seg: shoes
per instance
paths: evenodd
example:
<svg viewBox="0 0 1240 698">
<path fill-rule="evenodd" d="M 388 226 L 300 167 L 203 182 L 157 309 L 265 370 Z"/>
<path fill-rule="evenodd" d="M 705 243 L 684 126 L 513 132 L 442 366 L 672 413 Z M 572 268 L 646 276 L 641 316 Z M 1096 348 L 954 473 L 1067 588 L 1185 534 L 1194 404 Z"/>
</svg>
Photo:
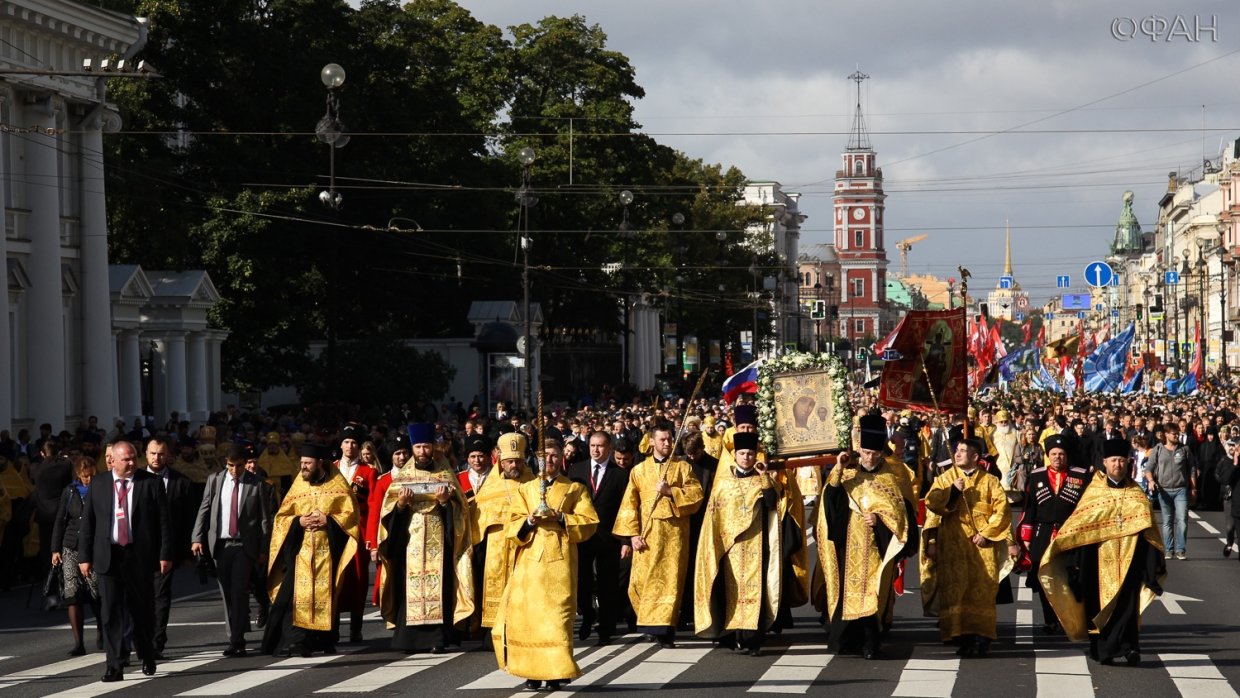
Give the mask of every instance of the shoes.
<svg viewBox="0 0 1240 698">
<path fill-rule="evenodd" d="M 752 657 L 756 657 L 761 655 L 761 649 L 757 647 L 752 647 L 747 650 L 748 655 Z"/>
<path fill-rule="evenodd" d="M 988 640 L 982 639 L 977 641 L 974 652 L 974 656 L 978 658 L 984 658 L 988 657 L 990 644 Z"/>
<path fill-rule="evenodd" d="M 536 691 L 540 690 L 542 683 L 541 681 L 531 679 L 526 681 L 524 685 L 527 691 L 528 690 Z"/>
<path fill-rule="evenodd" d="M 656 640 L 661 648 L 666 649 L 675 648 L 675 642 L 669 638 L 657 638 Z"/>
<path fill-rule="evenodd" d="M 601 647 L 608 645 L 611 641 L 611 637 L 607 635 L 600 635 L 594 646 Z"/>
<path fill-rule="evenodd" d="M 881 650 L 874 648 L 868 648 L 863 651 L 862 658 L 868 661 L 880 660 L 885 658 Z"/>
<path fill-rule="evenodd" d="M 292 643 L 285 649 L 286 656 L 291 657 L 299 656 L 305 658 L 311 657 L 311 651 L 308 647 L 301 643 Z"/>
<path fill-rule="evenodd" d="M 586 640 L 591 634 L 591 625 L 584 620 L 583 620 L 578 632 L 578 639 L 582 641 Z"/>
<path fill-rule="evenodd" d="M 446 654 L 446 649 L 444 645 L 435 645 L 430 651 L 431 654 L 436 655 Z"/>
<path fill-rule="evenodd" d="M 108 668 L 100 681 L 106 682 L 117 682 L 123 680 L 123 673 L 121 669 L 117 668 Z"/>
<path fill-rule="evenodd" d="M 244 645 L 235 645 L 225 649 L 222 656 L 229 657 L 244 657 L 248 655 L 247 650 Z"/>
<path fill-rule="evenodd" d="M 1178 560 L 1186 560 L 1186 553 L 1183 551 L 1179 551 L 1175 553 L 1175 558 Z"/>
<path fill-rule="evenodd" d="M 1126 663 L 1130 666 L 1136 666 L 1140 663 L 1141 659 L 1140 653 L 1134 649 L 1126 652 L 1124 656 Z"/>
<path fill-rule="evenodd" d="M 546 681 L 547 690 L 554 692 L 559 690 L 565 682 L 561 680 L 556 680 L 552 681 Z"/>
<path fill-rule="evenodd" d="M 70 656 L 83 656 L 87 653 L 83 645 L 79 644 L 71 649 L 68 654 Z"/>
<path fill-rule="evenodd" d="M 142 673 L 147 676 L 153 676 L 156 672 L 156 661 L 152 656 L 143 660 L 142 669 Z"/>
<path fill-rule="evenodd" d="M 1232 545 L 1230 542 L 1224 545 L 1223 551 L 1223 555 L 1225 558 L 1230 557 Z"/>
</svg>

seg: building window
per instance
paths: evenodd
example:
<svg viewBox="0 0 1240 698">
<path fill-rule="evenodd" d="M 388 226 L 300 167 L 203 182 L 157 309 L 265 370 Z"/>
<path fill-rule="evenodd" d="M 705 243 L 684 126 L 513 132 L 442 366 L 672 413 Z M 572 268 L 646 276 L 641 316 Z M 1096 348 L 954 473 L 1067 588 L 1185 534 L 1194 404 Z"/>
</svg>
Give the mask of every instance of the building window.
<svg viewBox="0 0 1240 698">
<path fill-rule="evenodd" d="M 863 175 L 864 169 L 864 165 L 863 160 L 858 158 L 859 159 L 854 159 L 854 176 L 859 176 Z"/>
<path fill-rule="evenodd" d="M 855 230 L 854 233 L 854 248 L 860 248 L 864 246 L 864 230 Z"/>
<path fill-rule="evenodd" d="M 851 279 L 852 291 L 852 296 L 855 298 L 860 298 L 864 296 L 864 279 Z"/>
<path fill-rule="evenodd" d="M 854 332 L 857 334 L 864 334 L 866 328 L 865 319 L 855 319 L 854 322 Z"/>
</svg>

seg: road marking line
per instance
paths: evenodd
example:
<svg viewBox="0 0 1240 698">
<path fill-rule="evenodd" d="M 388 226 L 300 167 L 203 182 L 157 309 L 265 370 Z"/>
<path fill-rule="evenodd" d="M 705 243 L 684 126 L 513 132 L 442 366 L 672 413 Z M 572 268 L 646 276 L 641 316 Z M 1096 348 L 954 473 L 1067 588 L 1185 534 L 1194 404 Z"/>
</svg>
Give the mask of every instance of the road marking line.
<svg viewBox="0 0 1240 698">
<path fill-rule="evenodd" d="M 165 661 L 159 664 L 155 675 L 148 677 L 139 673 L 135 676 L 127 677 L 124 681 L 111 683 L 96 682 L 53 694 L 44 698 L 91 698 L 98 695 L 109 693 L 125 688 L 129 688 L 144 682 L 178 673 L 217 661 L 223 657 L 219 651 L 210 651 Z"/>
<path fill-rule="evenodd" d="M 818 678 L 830 662 L 834 655 L 826 651 L 828 645 L 797 645 L 788 647 L 764 674 L 747 690 L 750 693 L 805 694 Z"/>
<path fill-rule="evenodd" d="M 1208 522 L 1204 520 L 1199 520 L 1198 522 L 1206 531 L 1212 535 L 1219 535 L 1220 531 L 1213 526 Z"/>
<path fill-rule="evenodd" d="M 1022 584 L 1018 586 L 1016 597 L 1017 602 L 1031 602 L 1033 599 L 1033 590 Z"/>
<path fill-rule="evenodd" d="M 458 690 L 486 690 L 511 689 L 519 687 L 524 683 L 524 679 L 516 677 L 501 669 L 497 669 L 466 685 L 460 686 Z M 586 651 L 587 647 L 577 647 L 573 649 L 574 657 L 578 657 Z M 611 646 L 600 648 L 600 652 L 608 650 Z M 588 658 L 578 661 L 579 666 Z"/>
<path fill-rule="evenodd" d="M 333 655 L 318 655 L 307 658 L 301 657 L 290 658 L 262 668 L 249 670 L 207 685 L 178 694 L 178 696 L 214 696 L 233 695 L 299 673 L 303 671 L 348 655 L 360 648 L 350 648 Z"/>
<path fill-rule="evenodd" d="M 913 696 L 921 698 L 951 698 L 960 665 L 960 657 L 941 657 L 922 659 L 910 658 L 901 673 L 900 680 L 892 696 Z"/>
<path fill-rule="evenodd" d="M 1018 609 L 1016 612 L 1016 636 L 1015 643 L 1019 645 L 1028 645 L 1033 643 L 1033 613 L 1032 609 Z"/>
<path fill-rule="evenodd" d="M 1231 687 L 1226 679 L 1207 655 L 1181 654 L 1159 654 L 1158 657 L 1182 696 L 1192 696 L 1196 698 L 1236 698 L 1238 694 Z"/>
<path fill-rule="evenodd" d="M 1035 667 L 1037 679 L 1037 694 L 1039 698 L 1054 698 L 1065 695 L 1093 695 L 1092 679 L 1086 657 L 1078 651 L 1068 650 L 1039 650 L 1036 654 Z"/>
<path fill-rule="evenodd" d="M 100 653 L 95 653 L 82 656 L 31 669 L 10 674 L 0 677 L 0 690 L 27 682 L 59 677 L 63 674 L 74 672 L 95 665 L 104 665 L 104 656 Z"/>
<path fill-rule="evenodd" d="M 1195 511 L 1191 510 L 1188 511 L 1189 516 L 1193 519 L 1200 519 L 1200 518 L 1199 514 Z"/>
<path fill-rule="evenodd" d="M 713 649 L 710 641 L 688 641 L 679 643 L 675 648 L 660 649 L 638 666 L 609 682 L 608 686 L 619 686 L 644 689 L 658 689 L 670 682 L 697 663 Z"/>
<path fill-rule="evenodd" d="M 549 694 L 549 698 L 566 698 L 573 695 L 581 688 L 599 683 L 601 679 L 617 670 L 635 658 L 657 646 L 650 644 L 641 643 L 630 646 L 622 653 L 610 659 L 595 669 L 572 681 L 566 689 Z M 597 652 L 583 659 L 578 665 L 583 668 L 593 663 L 603 655 L 613 653 L 609 652 Z M 524 698 L 528 693 L 518 693 L 512 698 Z M 618 646 L 611 645 L 604 649 L 612 650 L 618 649 Z"/>
<path fill-rule="evenodd" d="M 462 656 L 463 651 L 448 655 L 424 655 L 408 657 L 385 665 L 325 688 L 319 689 L 315 693 L 365 693 L 378 690 L 457 657 Z"/>
</svg>

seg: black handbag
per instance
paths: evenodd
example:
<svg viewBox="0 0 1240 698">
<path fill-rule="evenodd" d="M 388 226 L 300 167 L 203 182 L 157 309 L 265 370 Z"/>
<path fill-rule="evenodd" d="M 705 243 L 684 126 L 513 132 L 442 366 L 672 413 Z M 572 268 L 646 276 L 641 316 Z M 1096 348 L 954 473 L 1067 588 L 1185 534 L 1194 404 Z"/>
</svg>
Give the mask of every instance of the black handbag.
<svg viewBox="0 0 1240 698">
<path fill-rule="evenodd" d="M 63 589 L 64 582 L 62 565 L 58 562 L 49 571 L 43 587 L 43 608 L 47 611 L 62 610 L 64 606 Z"/>
</svg>

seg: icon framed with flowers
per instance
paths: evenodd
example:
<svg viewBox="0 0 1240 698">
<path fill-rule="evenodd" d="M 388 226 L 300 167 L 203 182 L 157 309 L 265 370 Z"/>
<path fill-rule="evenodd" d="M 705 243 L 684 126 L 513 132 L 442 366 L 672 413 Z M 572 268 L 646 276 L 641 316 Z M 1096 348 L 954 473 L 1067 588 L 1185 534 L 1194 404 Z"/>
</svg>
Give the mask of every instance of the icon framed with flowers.
<svg viewBox="0 0 1240 698">
<path fill-rule="evenodd" d="M 820 454 L 846 449 L 851 441 L 851 413 L 846 384 L 846 370 L 838 358 L 827 354 L 792 353 L 763 363 L 759 369 L 758 392 L 759 431 L 768 454 L 782 458 Z"/>
</svg>

